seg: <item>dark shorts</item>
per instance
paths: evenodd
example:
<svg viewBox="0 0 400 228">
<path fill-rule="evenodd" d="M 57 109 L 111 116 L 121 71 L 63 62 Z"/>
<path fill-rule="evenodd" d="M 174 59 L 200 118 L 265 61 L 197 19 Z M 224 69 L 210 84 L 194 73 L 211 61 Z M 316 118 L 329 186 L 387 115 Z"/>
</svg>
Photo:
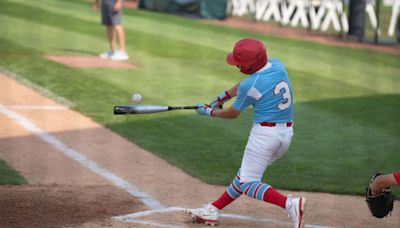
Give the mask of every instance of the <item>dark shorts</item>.
<svg viewBox="0 0 400 228">
<path fill-rule="evenodd" d="M 113 8 L 115 1 L 116 0 L 102 0 L 101 5 L 101 16 L 102 14 L 101 23 L 104 25 L 117 25 L 121 24 L 122 10 L 115 12 L 114 13 Z"/>
</svg>

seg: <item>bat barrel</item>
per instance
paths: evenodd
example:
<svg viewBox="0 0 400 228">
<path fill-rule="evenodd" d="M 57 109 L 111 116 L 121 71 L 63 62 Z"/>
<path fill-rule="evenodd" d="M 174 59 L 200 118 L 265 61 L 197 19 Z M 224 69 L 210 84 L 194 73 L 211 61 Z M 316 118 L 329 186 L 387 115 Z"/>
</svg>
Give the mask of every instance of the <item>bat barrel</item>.
<svg viewBox="0 0 400 228">
<path fill-rule="evenodd" d="M 134 111 L 132 107 L 133 106 L 128 106 L 120 105 L 118 106 L 114 106 L 114 115 L 115 115 L 132 114 Z"/>
<path fill-rule="evenodd" d="M 150 105 L 117 105 L 119 106 L 114 106 L 114 115 L 134 114 L 145 114 L 161 112 L 169 111 L 170 110 L 168 106 Z"/>
</svg>

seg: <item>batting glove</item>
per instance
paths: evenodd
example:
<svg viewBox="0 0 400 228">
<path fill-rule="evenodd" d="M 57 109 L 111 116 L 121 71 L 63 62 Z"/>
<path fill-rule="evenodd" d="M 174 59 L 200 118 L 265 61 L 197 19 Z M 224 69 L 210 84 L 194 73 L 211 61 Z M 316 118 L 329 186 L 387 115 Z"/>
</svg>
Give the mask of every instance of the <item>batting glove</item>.
<svg viewBox="0 0 400 228">
<path fill-rule="evenodd" d="M 196 110 L 198 114 L 212 117 L 212 113 L 214 109 L 209 107 L 209 106 L 203 103 L 197 103 L 198 108 Z"/>
<path fill-rule="evenodd" d="M 224 91 L 220 93 L 217 97 L 212 100 L 210 104 L 210 108 L 214 108 L 221 105 L 225 102 L 229 100 L 230 98 L 231 100 L 231 98 L 228 93 L 227 91 Z"/>
</svg>

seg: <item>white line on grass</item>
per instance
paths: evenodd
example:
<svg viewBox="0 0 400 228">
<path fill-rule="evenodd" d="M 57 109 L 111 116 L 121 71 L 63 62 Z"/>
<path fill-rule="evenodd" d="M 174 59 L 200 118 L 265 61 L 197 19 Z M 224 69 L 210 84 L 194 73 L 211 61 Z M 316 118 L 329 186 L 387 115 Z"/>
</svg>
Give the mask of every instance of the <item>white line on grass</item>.
<svg viewBox="0 0 400 228">
<path fill-rule="evenodd" d="M 20 125 L 33 134 L 39 137 L 45 142 L 54 146 L 65 155 L 70 158 L 78 162 L 95 173 L 103 177 L 111 182 L 116 186 L 126 191 L 141 201 L 146 205 L 152 209 L 165 208 L 162 204 L 151 197 L 147 194 L 141 191 L 134 185 L 124 180 L 113 173 L 107 170 L 90 159 L 84 155 L 73 149 L 59 140 L 55 137 L 45 132 L 40 128 L 26 118 L 22 116 L 0 104 L 0 113 L 2 113 Z"/>
</svg>

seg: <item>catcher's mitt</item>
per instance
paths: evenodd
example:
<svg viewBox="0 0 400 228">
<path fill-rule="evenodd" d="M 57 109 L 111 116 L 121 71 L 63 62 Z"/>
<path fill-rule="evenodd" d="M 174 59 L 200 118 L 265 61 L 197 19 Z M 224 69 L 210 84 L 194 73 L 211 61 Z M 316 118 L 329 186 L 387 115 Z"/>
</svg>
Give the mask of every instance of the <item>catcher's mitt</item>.
<svg viewBox="0 0 400 228">
<path fill-rule="evenodd" d="M 370 187 L 370 184 L 366 187 L 366 200 L 368 207 L 372 214 L 374 216 L 378 218 L 382 218 L 386 216 L 393 210 L 393 206 L 395 197 L 391 192 L 390 186 L 389 188 L 382 189 L 381 193 L 377 196 L 373 198 Z M 380 173 L 376 173 L 372 178 L 370 183 L 374 181 L 377 176 L 381 175 Z"/>
</svg>

